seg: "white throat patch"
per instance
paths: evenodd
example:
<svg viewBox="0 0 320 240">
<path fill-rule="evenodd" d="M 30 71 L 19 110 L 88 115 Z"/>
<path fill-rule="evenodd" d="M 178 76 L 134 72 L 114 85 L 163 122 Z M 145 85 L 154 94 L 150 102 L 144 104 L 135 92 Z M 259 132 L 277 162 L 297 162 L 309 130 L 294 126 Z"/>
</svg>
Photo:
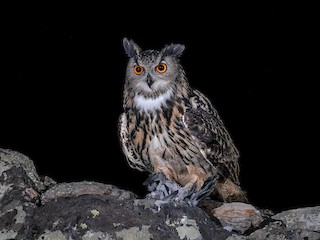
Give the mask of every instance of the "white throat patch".
<svg viewBox="0 0 320 240">
<path fill-rule="evenodd" d="M 139 109 L 146 112 L 149 111 L 154 111 L 160 108 L 161 108 L 162 104 L 163 106 L 167 100 L 171 97 L 172 93 L 172 91 L 167 91 L 167 92 L 154 99 L 144 98 L 146 97 L 137 95 L 134 97 L 134 101 L 138 109 Z"/>
</svg>

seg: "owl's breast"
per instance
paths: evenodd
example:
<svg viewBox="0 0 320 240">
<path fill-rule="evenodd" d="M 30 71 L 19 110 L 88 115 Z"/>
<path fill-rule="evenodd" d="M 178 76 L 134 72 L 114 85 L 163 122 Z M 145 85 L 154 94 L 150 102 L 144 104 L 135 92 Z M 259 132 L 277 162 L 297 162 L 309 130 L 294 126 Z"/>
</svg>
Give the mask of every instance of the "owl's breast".
<svg viewBox="0 0 320 240">
<path fill-rule="evenodd" d="M 189 130 L 185 126 L 182 120 L 182 114 L 183 108 L 175 107 L 169 112 L 162 112 L 156 115 L 139 117 L 139 121 L 132 130 L 131 134 L 133 143 L 134 143 L 136 150 L 144 164 L 149 167 L 149 172 L 162 172 L 170 179 L 179 182 L 183 185 L 184 183 L 189 181 L 188 177 L 190 176 L 190 166 L 196 166 L 196 169 L 201 169 L 201 174 L 205 175 L 209 174 L 211 166 L 207 162 L 198 148 L 197 144 L 190 134 Z M 197 167 L 200 163 L 201 167 Z"/>
<path fill-rule="evenodd" d="M 163 140 L 163 134 L 159 135 L 155 135 L 151 137 L 149 151 L 160 152 L 160 153 L 163 152 L 166 147 L 168 147 Z"/>
<path fill-rule="evenodd" d="M 152 172 L 161 172 L 165 174 L 169 179 L 173 180 L 178 181 L 179 177 L 187 174 L 187 166 L 186 162 L 189 161 L 185 158 L 187 154 L 181 147 L 182 142 L 175 138 L 175 134 L 165 131 L 161 133 L 151 135 L 149 144 L 147 148 L 142 152 L 143 158 L 149 160 L 153 167 Z"/>
</svg>

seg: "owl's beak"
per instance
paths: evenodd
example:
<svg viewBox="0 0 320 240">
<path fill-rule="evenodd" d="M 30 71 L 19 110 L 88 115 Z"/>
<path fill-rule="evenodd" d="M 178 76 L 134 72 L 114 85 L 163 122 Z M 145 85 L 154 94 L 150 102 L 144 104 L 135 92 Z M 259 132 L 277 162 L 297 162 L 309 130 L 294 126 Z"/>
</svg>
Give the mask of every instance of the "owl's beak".
<svg viewBox="0 0 320 240">
<path fill-rule="evenodd" d="M 149 73 L 147 76 L 147 80 L 146 81 L 149 87 L 151 88 L 151 86 L 153 83 L 154 82 L 151 76 L 150 75 Z"/>
</svg>

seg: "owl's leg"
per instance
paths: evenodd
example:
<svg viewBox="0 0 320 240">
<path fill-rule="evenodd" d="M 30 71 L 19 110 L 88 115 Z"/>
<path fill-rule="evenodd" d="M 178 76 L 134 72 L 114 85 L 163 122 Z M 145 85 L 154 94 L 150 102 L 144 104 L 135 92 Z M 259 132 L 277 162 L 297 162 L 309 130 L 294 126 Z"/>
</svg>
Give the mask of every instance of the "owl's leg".
<svg viewBox="0 0 320 240">
<path fill-rule="evenodd" d="M 150 193 L 145 197 L 160 200 L 165 199 L 166 197 L 175 195 L 181 187 L 176 183 L 166 178 L 166 176 L 161 172 L 160 172 L 152 174 L 143 184 L 148 187 L 147 188 Z"/>
<path fill-rule="evenodd" d="M 201 189 L 196 192 L 192 194 L 189 200 L 189 204 L 193 206 L 195 206 L 203 199 L 204 199 L 210 195 L 214 190 L 216 186 L 217 182 L 217 176 L 210 176 L 205 182 L 201 188 Z"/>
</svg>

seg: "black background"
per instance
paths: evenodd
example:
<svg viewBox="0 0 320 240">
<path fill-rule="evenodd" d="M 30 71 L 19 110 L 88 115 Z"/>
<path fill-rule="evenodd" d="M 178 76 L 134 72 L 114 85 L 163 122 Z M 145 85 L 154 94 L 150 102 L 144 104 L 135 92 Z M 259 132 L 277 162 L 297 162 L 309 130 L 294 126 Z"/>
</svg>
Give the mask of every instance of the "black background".
<svg viewBox="0 0 320 240">
<path fill-rule="evenodd" d="M 0 119 L 0 147 L 19 151 L 33 159 L 40 174 L 49 176 L 59 182 L 89 180 L 112 184 L 142 195 L 147 192 L 141 183 L 147 178 L 145 174 L 129 168 L 121 151 L 117 133 L 117 122 L 122 109 L 122 87 L 127 58 L 122 47 L 122 37 L 131 38 L 143 48 L 160 48 L 169 43 L 180 43 L 187 46 L 181 59 L 192 86 L 200 90 L 210 98 L 218 110 L 240 151 L 241 181 L 252 203 L 258 206 L 278 211 L 295 207 L 319 205 L 318 134 L 316 130 L 318 109 L 315 65 L 312 59 L 313 43 L 312 31 L 307 30 L 308 23 L 303 22 L 300 15 L 271 5 L 257 6 L 234 5 L 226 6 L 191 4 L 182 8 L 182 4 L 160 2 L 148 9 L 137 3 L 130 6 L 112 7 L 107 5 L 43 6 L 37 6 L 33 9 L 15 8 L 5 19 L 2 31 L 3 48 L 0 92 L 1 96 Z"/>
</svg>

